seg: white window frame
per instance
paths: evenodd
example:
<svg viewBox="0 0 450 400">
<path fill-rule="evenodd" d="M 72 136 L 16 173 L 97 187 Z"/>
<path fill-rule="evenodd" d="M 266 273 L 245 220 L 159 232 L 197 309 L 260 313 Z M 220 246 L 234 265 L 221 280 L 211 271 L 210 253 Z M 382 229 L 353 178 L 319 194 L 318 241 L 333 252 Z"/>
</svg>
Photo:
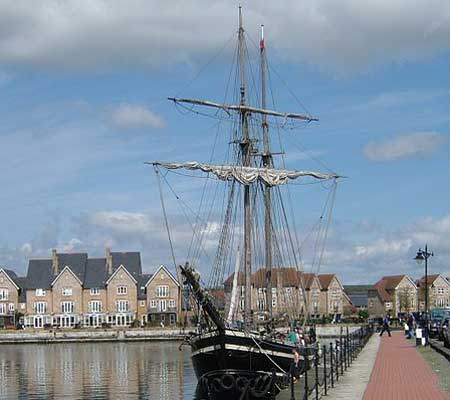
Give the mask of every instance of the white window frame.
<svg viewBox="0 0 450 400">
<path fill-rule="evenodd" d="M 8 309 L 10 313 L 13 313 L 15 310 L 15 304 L 13 303 L 9 303 L 9 305 Z"/>
<path fill-rule="evenodd" d="M 151 300 L 150 303 L 150 308 L 157 308 L 157 300 Z"/>
<path fill-rule="evenodd" d="M 99 295 L 99 288 L 90 288 L 90 295 Z"/>
<path fill-rule="evenodd" d="M 35 292 L 35 296 L 38 297 L 42 297 L 46 295 L 46 290 L 45 290 L 41 288 L 36 288 Z"/>
<path fill-rule="evenodd" d="M 47 310 L 47 304 L 46 302 L 38 301 L 39 302 L 34 302 L 33 307 L 36 314 L 45 314 Z"/>
<path fill-rule="evenodd" d="M 176 303 L 174 299 L 170 299 L 169 302 L 169 308 L 174 308 L 176 307 Z"/>
<path fill-rule="evenodd" d="M 117 300 L 116 303 L 116 311 L 119 312 L 128 312 L 129 310 L 129 301 L 127 300 Z"/>
<path fill-rule="evenodd" d="M 272 297 L 272 307 L 277 307 L 277 301 L 276 297 Z"/>
<path fill-rule="evenodd" d="M 128 289 L 126 285 L 120 285 L 118 286 L 117 287 L 117 294 L 122 295 L 126 295 L 128 291 L 127 289 Z"/>
<path fill-rule="evenodd" d="M 72 296 L 73 292 L 73 288 L 71 287 L 63 287 L 62 290 L 62 296 Z"/>
<path fill-rule="evenodd" d="M 0 300 L 8 300 L 9 296 L 9 289 L 7 288 L 0 288 Z"/>
<path fill-rule="evenodd" d="M 73 314 L 74 312 L 74 302 L 72 301 L 62 301 L 61 304 L 61 312 L 64 314 Z"/>
<path fill-rule="evenodd" d="M 169 286 L 167 285 L 158 285 L 156 289 L 156 296 L 159 298 L 167 298 L 169 295 Z"/>
<path fill-rule="evenodd" d="M 90 314 L 91 313 L 100 313 L 102 309 L 102 304 L 100 300 L 91 300 L 93 301 L 89 301 L 88 306 Z"/>
<path fill-rule="evenodd" d="M 167 310 L 167 300 L 163 299 L 164 300 L 159 300 L 158 303 L 158 311 L 161 312 L 166 312 Z"/>
<path fill-rule="evenodd" d="M 6 315 L 7 313 L 7 304 L 5 303 L 0 303 L 0 315 Z"/>
</svg>

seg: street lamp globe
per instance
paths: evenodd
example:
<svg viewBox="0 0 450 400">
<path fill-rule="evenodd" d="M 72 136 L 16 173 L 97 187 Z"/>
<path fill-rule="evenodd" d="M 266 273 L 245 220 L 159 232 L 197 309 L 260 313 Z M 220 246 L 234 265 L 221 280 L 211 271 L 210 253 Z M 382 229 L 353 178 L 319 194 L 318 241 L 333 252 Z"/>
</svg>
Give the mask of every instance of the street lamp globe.
<svg viewBox="0 0 450 400">
<path fill-rule="evenodd" d="M 420 248 L 419 251 L 417 253 L 416 257 L 414 258 L 416 261 L 418 265 L 421 265 L 425 258 L 423 254 L 423 252 Z"/>
</svg>

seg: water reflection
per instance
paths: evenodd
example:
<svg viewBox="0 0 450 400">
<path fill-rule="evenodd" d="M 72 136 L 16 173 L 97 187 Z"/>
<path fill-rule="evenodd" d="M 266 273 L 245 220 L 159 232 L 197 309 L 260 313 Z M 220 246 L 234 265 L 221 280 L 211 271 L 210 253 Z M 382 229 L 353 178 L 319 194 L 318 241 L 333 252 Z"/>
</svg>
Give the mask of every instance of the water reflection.
<svg viewBox="0 0 450 400">
<path fill-rule="evenodd" d="M 191 363 L 188 349 L 178 350 L 179 343 L 165 342 L 153 342 L 151 343 L 104 343 L 29 345 L 18 346 L 8 345 L 0 346 L 0 399 L 88 399 L 106 399 L 191 400 L 194 395 L 196 380 Z"/>
</svg>

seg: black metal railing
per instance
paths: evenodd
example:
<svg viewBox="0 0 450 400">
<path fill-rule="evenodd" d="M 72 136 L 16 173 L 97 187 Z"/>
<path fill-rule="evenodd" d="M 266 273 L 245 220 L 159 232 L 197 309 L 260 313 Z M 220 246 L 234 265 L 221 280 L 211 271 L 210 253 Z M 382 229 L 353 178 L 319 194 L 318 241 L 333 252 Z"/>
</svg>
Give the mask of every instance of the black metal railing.
<svg viewBox="0 0 450 400">
<path fill-rule="evenodd" d="M 341 334 L 337 340 L 331 341 L 328 345 L 320 346 L 316 345 L 307 347 L 301 350 L 301 354 L 305 361 L 305 368 L 299 383 L 295 384 L 292 376 L 290 380 L 290 400 L 303 400 L 314 399 L 318 400 L 322 396 L 327 396 L 329 388 L 333 388 L 351 365 L 367 342 L 373 333 L 373 327 L 368 325 L 362 326 L 357 330 L 350 333 L 347 328 L 346 334 Z"/>
</svg>

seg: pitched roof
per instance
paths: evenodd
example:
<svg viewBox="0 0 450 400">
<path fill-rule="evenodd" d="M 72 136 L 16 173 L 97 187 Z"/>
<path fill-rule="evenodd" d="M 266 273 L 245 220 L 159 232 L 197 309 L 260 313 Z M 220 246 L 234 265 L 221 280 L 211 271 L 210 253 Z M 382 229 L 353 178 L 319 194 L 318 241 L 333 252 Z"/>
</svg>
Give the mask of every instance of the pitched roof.
<svg viewBox="0 0 450 400">
<path fill-rule="evenodd" d="M 139 277 L 135 278 L 134 277 L 127 269 L 125 266 L 121 265 L 117 268 L 116 268 L 114 272 L 109 276 L 107 281 L 106 282 L 107 286 L 108 285 L 110 281 L 114 278 L 117 273 L 121 270 L 125 271 L 128 276 L 137 284 L 137 279 L 139 279 Z"/>
<path fill-rule="evenodd" d="M 138 285 L 137 289 L 138 297 L 139 300 L 145 300 L 146 298 L 146 284 L 152 275 L 153 274 L 143 274 L 139 277 L 138 281 Z"/>
<path fill-rule="evenodd" d="M 108 272 L 106 264 L 106 258 L 88 258 L 87 261 L 83 287 L 88 288 L 100 288 L 105 287 L 106 282 L 108 278 Z"/>
<path fill-rule="evenodd" d="M 82 283 L 84 280 L 86 265 L 88 257 L 87 253 L 57 253 L 59 271 L 62 271 L 67 265 L 71 270 L 78 278 Z"/>
<path fill-rule="evenodd" d="M 301 279 L 303 276 L 303 283 L 306 290 L 310 289 L 317 275 L 313 273 L 303 273 L 292 267 L 286 267 L 282 268 L 274 268 L 272 271 L 272 283 L 273 287 L 280 285 L 284 287 L 296 287 L 300 286 Z M 253 285 L 258 288 L 267 286 L 266 268 L 260 268 L 252 274 L 251 280 Z M 227 287 L 232 286 L 234 276 L 234 272 L 224 281 L 224 286 Z M 238 285 L 244 285 L 244 274 L 238 271 Z"/>
<path fill-rule="evenodd" d="M 332 280 L 335 276 L 337 274 L 319 274 L 316 276 L 318 276 L 320 283 L 323 289 L 327 289 L 329 286 Z"/>
<path fill-rule="evenodd" d="M 364 293 L 367 294 L 369 289 L 373 287 L 373 285 L 345 285 L 344 288 L 344 290 L 347 294 L 348 295 Z"/>
<path fill-rule="evenodd" d="M 388 302 L 392 301 L 392 294 L 395 289 L 399 284 L 407 275 L 403 274 L 401 275 L 392 275 L 383 277 L 377 282 L 374 285 L 370 290 L 376 290 L 378 294 L 383 301 Z"/>
<path fill-rule="evenodd" d="M 163 265 L 160 265 L 156 271 L 156 272 L 150 275 L 149 274 L 149 278 L 147 281 L 145 285 L 147 287 L 149 283 L 153 280 L 159 272 L 160 270 L 164 270 L 166 273 L 173 281 L 177 286 L 180 286 L 180 284 L 176 278 L 174 276 L 169 270 L 168 268 Z"/>
<path fill-rule="evenodd" d="M 352 304 L 356 307 L 367 307 L 368 303 L 368 295 L 367 291 L 364 293 L 359 293 L 347 294 Z"/>
<path fill-rule="evenodd" d="M 435 281 L 436 280 L 439 278 L 440 274 L 433 274 L 431 275 L 427 275 L 427 282 L 428 286 L 432 285 Z M 418 287 L 424 287 L 425 285 L 425 276 L 423 276 L 415 282 Z M 445 278 L 444 279 L 445 281 Z"/>
<path fill-rule="evenodd" d="M 29 261 L 26 282 L 26 289 L 46 288 L 50 288 L 52 282 L 54 278 L 51 259 L 33 259 Z"/>
<path fill-rule="evenodd" d="M 0 271 L 4 271 L 4 272 L 12 283 L 16 286 L 16 288 L 20 289 L 20 286 L 17 281 L 18 278 L 15 272 L 11 270 L 3 268 L 0 268 Z"/>
<path fill-rule="evenodd" d="M 140 254 L 139 252 L 111 252 L 112 259 L 113 273 L 121 265 L 123 265 L 129 273 L 133 276 L 135 280 L 138 280 L 139 276 L 142 275 L 142 270 Z"/>
<path fill-rule="evenodd" d="M 77 274 L 74 273 L 69 266 L 65 266 L 60 272 L 54 279 L 51 284 L 52 287 L 55 283 L 64 272 L 67 271 L 73 275 L 82 287 L 83 283 L 78 277 Z"/>
</svg>

